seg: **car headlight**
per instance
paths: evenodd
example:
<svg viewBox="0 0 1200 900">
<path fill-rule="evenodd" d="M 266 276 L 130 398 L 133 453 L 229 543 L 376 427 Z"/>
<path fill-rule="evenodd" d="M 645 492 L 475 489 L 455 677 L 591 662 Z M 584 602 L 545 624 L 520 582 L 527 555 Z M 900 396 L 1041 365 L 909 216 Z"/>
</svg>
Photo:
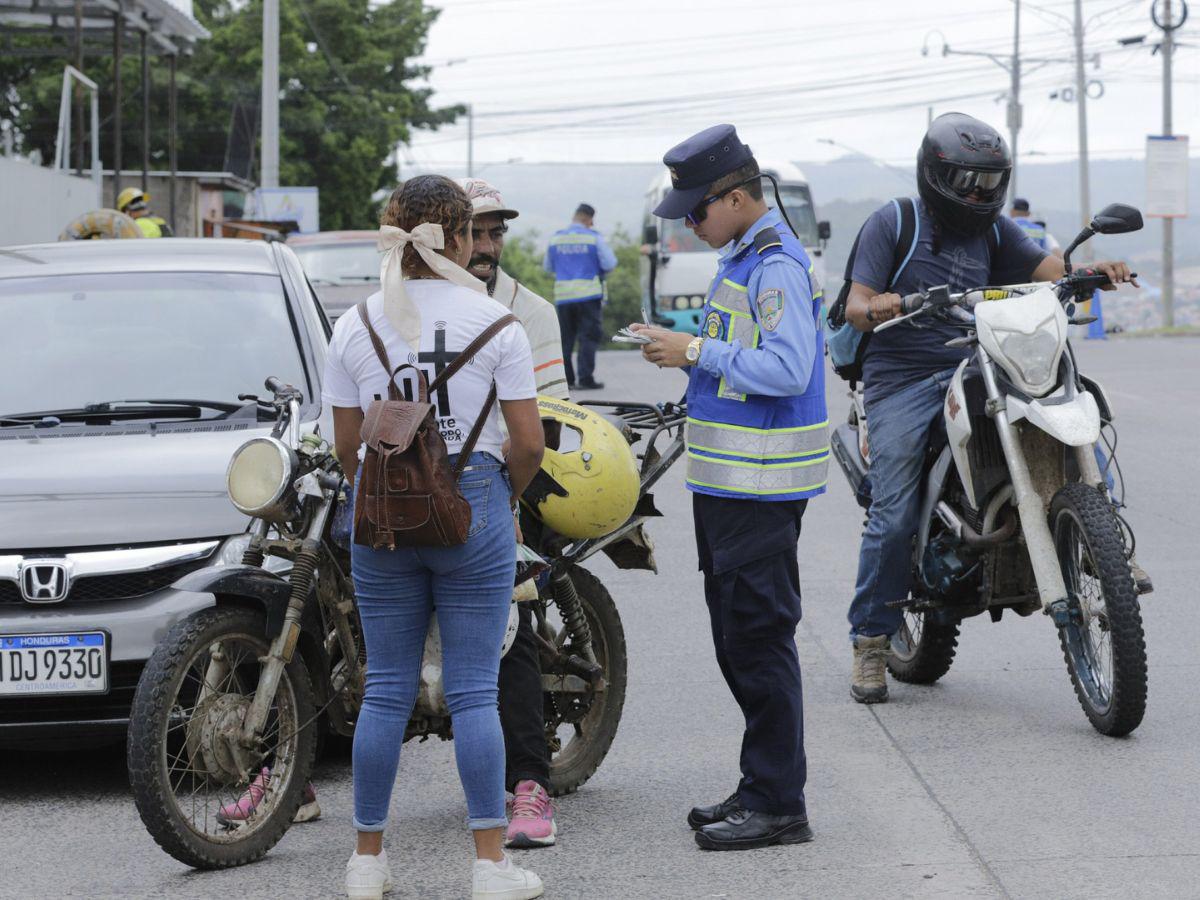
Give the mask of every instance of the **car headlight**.
<svg viewBox="0 0 1200 900">
<path fill-rule="evenodd" d="M 238 566 L 242 564 L 244 554 L 250 543 L 251 536 L 248 532 L 231 537 L 225 541 L 213 562 L 217 566 Z M 285 573 L 291 569 L 292 561 L 279 556 L 267 556 L 262 565 L 266 570 L 279 574 Z"/>
<path fill-rule="evenodd" d="M 288 501 L 292 492 L 291 486 L 298 473 L 298 460 L 295 452 L 274 437 L 259 437 L 246 442 L 235 452 L 227 471 L 227 486 L 230 499 L 238 510 L 252 517 L 272 519 L 287 517 L 291 505 Z"/>
<path fill-rule="evenodd" d="M 1031 334 L 1013 332 L 999 337 L 999 345 L 1003 355 L 1002 363 L 1008 363 L 1007 369 L 1029 388 L 1037 389 L 1052 380 L 1061 347 L 1056 324 L 1044 323 Z"/>
</svg>

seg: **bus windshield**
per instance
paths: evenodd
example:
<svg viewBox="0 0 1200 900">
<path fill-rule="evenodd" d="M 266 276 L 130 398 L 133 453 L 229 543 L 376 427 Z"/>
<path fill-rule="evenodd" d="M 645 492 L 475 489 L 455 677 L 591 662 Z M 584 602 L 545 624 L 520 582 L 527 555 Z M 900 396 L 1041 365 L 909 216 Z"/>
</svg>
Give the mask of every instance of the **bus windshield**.
<svg viewBox="0 0 1200 900">
<path fill-rule="evenodd" d="M 780 199 L 801 243 L 807 247 L 817 246 L 818 241 L 816 218 L 808 185 L 801 183 L 781 183 L 779 189 Z M 711 251 L 710 247 L 698 238 L 686 225 L 683 219 L 662 221 L 661 234 L 662 252 L 667 254 Z M 771 182 L 764 178 L 763 183 L 764 200 L 773 208 L 777 206 Z"/>
</svg>

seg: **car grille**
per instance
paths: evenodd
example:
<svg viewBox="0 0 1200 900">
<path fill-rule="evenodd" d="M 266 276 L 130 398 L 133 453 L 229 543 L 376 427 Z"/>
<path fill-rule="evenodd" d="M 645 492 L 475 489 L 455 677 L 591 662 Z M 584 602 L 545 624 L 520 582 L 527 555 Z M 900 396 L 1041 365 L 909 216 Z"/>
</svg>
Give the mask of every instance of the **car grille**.
<svg viewBox="0 0 1200 900">
<path fill-rule="evenodd" d="M 83 576 L 73 580 L 67 595 L 61 603 L 49 604 L 57 607 L 63 604 L 84 603 L 130 599 L 146 595 L 167 587 L 185 575 L 208 564 L 206 559 L 195 559 L 151 570 L 104 575 Z M 24 603 L 19 586 L 14 582 L 0 579 L 0 605 Z M 41 606 L 48 604 L 35 604 Z"/>
<path fill-rule="evenodd" d="M 102 695 L 21 696 L 0 698 L 0 728 L 7 725 L 33 725 L 60 722 L 91 722 L 128 719 L 135 691 L 144 665 L 143 661 L 114 661 L 109 664 L 109 692 Z"/>
</svg>

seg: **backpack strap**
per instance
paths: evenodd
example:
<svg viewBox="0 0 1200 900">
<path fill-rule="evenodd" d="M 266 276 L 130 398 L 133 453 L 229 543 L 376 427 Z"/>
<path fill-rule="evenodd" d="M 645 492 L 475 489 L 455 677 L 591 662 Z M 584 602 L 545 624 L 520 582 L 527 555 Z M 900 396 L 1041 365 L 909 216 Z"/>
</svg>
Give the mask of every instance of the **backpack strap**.
<svg viewBox="0 0 1200 900">
<path fill-rule="evenodd" d="M 424 376 L 422 372 L 409 364 L 402 365 L 393 370 L 384 344 L 370 322 L 367 307 L 367 301 L 364 299 L 357 304 L 356 308 L 361 320 L 366 328 L 377 356 L 383 367 L 389 374 L 388 390 L 389 400 L 396 401 L 403 399 L 395 382 L 396 375 L 405 368 L 414 368 L 418 373 L 418 382 L 421 402 L 427 402 L 428 390 Z"/>
<path fill-rule="evenodd" d="M 989 281 L 991 280 L 991 273 L 994 268 L 995 263 L 998 253 L 1000 241 L 1000 235 L 998 221 L 985 231 L 985 237 L 988 251 Z"/>
<path fill-rule="evenodd" d="M 892 199 L 896 211 L 897 225 L 897 239 L 893 251 L 893 260 L 886 288 L 893 287 L 901 273 L 913 256 L 919 239 L 919 219 L 917 215 L 916 201 L 913 197 Z"/>
</svg>

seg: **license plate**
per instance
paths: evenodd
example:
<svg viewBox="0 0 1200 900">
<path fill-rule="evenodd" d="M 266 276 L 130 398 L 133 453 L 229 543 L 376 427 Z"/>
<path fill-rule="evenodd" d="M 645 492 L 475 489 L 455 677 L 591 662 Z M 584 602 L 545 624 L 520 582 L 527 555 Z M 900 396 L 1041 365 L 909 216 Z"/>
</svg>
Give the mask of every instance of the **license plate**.
<svg viewBox="0 0 1200 900">
<path fill-rule="evenodd" d="M 108 684 L 106 635 L 102 632 L 64 634 L 0 635 L 0 696 L 101 693 L 107 692 Z"/>
</svg>

